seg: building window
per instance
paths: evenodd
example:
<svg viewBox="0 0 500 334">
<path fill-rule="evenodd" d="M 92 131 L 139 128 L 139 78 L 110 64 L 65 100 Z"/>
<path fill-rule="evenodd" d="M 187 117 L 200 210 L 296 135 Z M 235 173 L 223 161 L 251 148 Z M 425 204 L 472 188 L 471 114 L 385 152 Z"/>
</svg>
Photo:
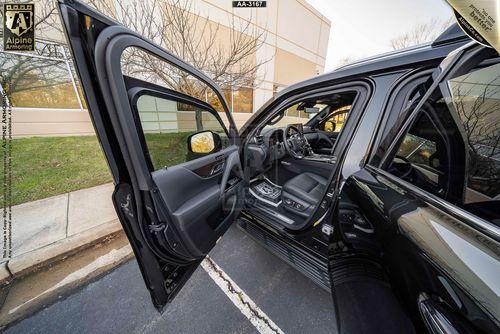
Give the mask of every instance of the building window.
<svg viewBox="0 0 500 334">
<path fill-rule="evenodd" d="M 252 113 L 253 109 L 253 88 L 245 88 L 241 87 L 233 90 L 233 112 L 238 113 Z"/>
<path fill-rule="evenodd" d="M 0 52 L 0 77 L 2 81 L 4 90 L 8 97 L 13 107 L 41 108 L 81 109 L 66 61 L 47 58 L 41 58 Z"/>
</svg>

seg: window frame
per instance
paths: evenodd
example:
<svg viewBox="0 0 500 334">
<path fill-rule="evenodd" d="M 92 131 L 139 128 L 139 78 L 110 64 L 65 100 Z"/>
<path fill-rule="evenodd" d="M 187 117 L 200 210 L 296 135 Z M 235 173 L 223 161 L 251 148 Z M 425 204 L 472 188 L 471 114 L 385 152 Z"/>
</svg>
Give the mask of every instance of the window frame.
<svg viewBox="0 0 500 334">
<path fill-rule="evenodd" d="M 393 141 L 393 149 L 389 151 L 382 163 L 380 165 L 380 169 L 387 171 L 397 154 L 402 143 L 413 127 L 420 119 L 420 117 L 427 117 L 433 127 L 436 131 L 442 142 L 446 148 L 446 159 L 447 161 L 445 170 L 435 170 L 436 174 L 444 173 L 444 175 L 438 175 L 443 177 L 443 179 L 439 179 L 435 186 L 443 186 L 443 199 L 451 203 L 449 199 L 444 198 L 450 196 L 450 190 L 453 191 L 452 185 L 454 184 L 454 179 L 452 175 L 452 162 L 456 160 L 454 155 L 450 152 L 453 152 L 452 145 L 448 142 L 447 137 L 443 135 L 446 131 L 439 117 L 439 113 L 429 106 L 425 107 L 423 106 L 428 103 L 426 102 L 417 110 L 412 111 L 412 115 L 413 117 L 405 132 L 404 132 Z M 423 191 L 430 192 L 415 186 Z M 398 176 L 394 175 L 394 176 L 399 178 Z M 421 168 L 425 167 L 419 166 Z"/>
<path fill-rule="evenodd" d="M 156 170 L 148 147 L 144 130 L 140 118 L 139 111 L 137 107 L 137 103 L 140 97 L 145 95 L 152 96 L 159 98 L 192 105 L 210 113 L 216 118 L 227 137 L 230 138 L 229 131 L 223 121 L 218 112 L 209 104 L 203 101 L 182 93 L 135 78 L 123 75 L 127 86 L 131 85 L 134 87 L 127 90 L 135 125 L 138 128 L 140 144 L 145 155 L 149 171 L 153 172 Z M 210 154 L 218 153 L 218 151 L 208 153 Z"/>
<path fill-rule="evenodd" d="M 397 136 L 398 132 L 394 133 L 390 130 L 400 128 L 412 112 L 411 106 L 414 105 L 409 103 L 423 94 L 421 90 L 425 84 L 431 85 L 428 83 L 432 78 L 433 69 L 427 68 L 421 70 L 408 72 L 403 78 L 399 79 L 399 83 L 391 91 L 387 105 L 384 110 L 372 144 L 372 148 L 369 155 L 368 164 L 373 166 L 380 167 L 382 161 L 388 151 L 390 144 Z M 391 115 L 397 115 L 391 123 Z"/>
<path fill-rule="evenodd" d="M 402 188 L 443 210 L 449 214 L 461 220 L 470 226 L 500 242 L 500 228 L 487 220 L 472 213 L 442 198 L 416 186 L 398 177 L 383 169 L 389 158 L 394 156 L 401 138 L 408 132 L 416 117 L 421 111 L 423 104 L 431 98 L 441 83 L 452 78 L 468 72 L 485 64 L 490 64 L 490 61 L 484 61 L 485 55 L 491 54 L 493 49 L 487 48 L 476 43 L 472 42 L 460 48 L 450 53 L 450 54 L 435 71 L 433 75 L 433 82 L 429 87 L 426 92 L 424 92 L 414 108 L 407 112 L 403 109 L 401 112 L 407 114 L 388 150 L 385 152 L 377 166 L 373 164 L 366 164 L 367 168 L 387 178 Z M 481 58 L 478 62 L 478 57 Z"/>
</svg>

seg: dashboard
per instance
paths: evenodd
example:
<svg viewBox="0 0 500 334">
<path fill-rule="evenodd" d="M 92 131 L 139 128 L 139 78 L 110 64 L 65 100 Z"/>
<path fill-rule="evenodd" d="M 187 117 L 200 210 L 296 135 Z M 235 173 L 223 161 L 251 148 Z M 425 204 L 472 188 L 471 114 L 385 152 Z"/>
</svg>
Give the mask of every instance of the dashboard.
<svg viewBox="0 0 500 334">
<path fill-rule="evenodd" d="M 277 160 L 284 158 L 286 154 L 286 150 L 283 142 L 284 140 L 284 128 L 268 128 L 262 130 L 260 134 L 252 138 L 247 148 L 247 152 L 249 155 L 249 159 L 251 171 L 251 174 L 256 174 L 262 172 L 272 165 L 271 164 Z"/>
<path fill-rule="evenodd" d="M 247 161 L 250 175 L 253 176 L 260 174 L 271 167 L 273 163 L 282 159 L 286 159 L 288 155 L 284 143 L 285 135 L 285 128 L 273 128 L 265 127 L 260 133 L 250 140 L 246 148 Z M 318 174 L 323 175 L 324 169 L 329 173 L 332 164 L 326 164 L 322 162 L 304 161 L 295 163 L 293 168 L 300 169 L 302 165 L 306 166 L 306 171 L 314 168 Z M 322 133 L 308 127 L 303 126 L 304 136 L 314 148 L 321 140 Z M 325 154 L 329 154 L 331 149 L 327 149 Z M 329 167 L 325 169 L 325 166 Z"/>
</svg>

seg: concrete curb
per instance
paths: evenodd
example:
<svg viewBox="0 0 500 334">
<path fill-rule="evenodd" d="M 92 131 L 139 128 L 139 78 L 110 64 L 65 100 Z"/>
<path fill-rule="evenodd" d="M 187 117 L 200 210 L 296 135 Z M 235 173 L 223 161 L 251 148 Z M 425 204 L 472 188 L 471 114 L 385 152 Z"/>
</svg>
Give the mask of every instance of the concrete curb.
<svg viewBox="0 0 500 334">
<path fill-rule="evenodd" d="M 123 230 L 118 220 L 116 220 L 98 226 L 76 235 L 64 239 L 36 250 L 11 259 L 7 262 L 7 266 L 12 278 L 17 278 L 37 270 L 53 262 L 82 250 L 95 244 L 101 241 L 107 237 Z"/>
<path fill-rule="evenodd" d="M 13 281 L 4 291 L 3 300 L 0 300 L 0 333 L 5 328 L 68 295 L 77 288 L 89 283 L 123 263 L 133 258 L 133 252 L 124 233 L 120 231 L 91 246 L 87 244 L 85 250 L 80 249 L 72 255 L 67 253 L 58 261 L 50 263 L 46 269 L 37 271 Z"/>
<path fill-rule="evenodd" d="M 95 243 L 110 235 L 122 230 L 121 225 L 118 220 L 111 200 L 111 196 L 114 188 L 113 184 L 108 183 L 94 187 L 80 190 L 14 206 L 12 210 L 12 258 L 0 260 L 0 285 L 3 285 L 14 279 L 38 269 L 59 258 L 78 251 Z"/>
</svg>

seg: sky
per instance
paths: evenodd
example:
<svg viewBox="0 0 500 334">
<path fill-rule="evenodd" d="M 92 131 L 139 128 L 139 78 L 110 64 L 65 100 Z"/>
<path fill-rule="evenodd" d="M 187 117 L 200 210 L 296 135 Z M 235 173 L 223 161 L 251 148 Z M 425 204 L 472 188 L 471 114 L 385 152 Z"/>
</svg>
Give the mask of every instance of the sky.
<svg viewBox="0 0 500 334">
<path fill-rule="evenodd" d="M 427 23 L 434 19 L 444 22 L 452 16 L 451 7 L 443 0 L 306 0 L 332 22 L 325 67 L 325 72 L 338 66 L 341 59 L 347 57 L 354 59 L 359 59 L 390 51 L 390 41 L 418 25 Z"/>
</svg>

